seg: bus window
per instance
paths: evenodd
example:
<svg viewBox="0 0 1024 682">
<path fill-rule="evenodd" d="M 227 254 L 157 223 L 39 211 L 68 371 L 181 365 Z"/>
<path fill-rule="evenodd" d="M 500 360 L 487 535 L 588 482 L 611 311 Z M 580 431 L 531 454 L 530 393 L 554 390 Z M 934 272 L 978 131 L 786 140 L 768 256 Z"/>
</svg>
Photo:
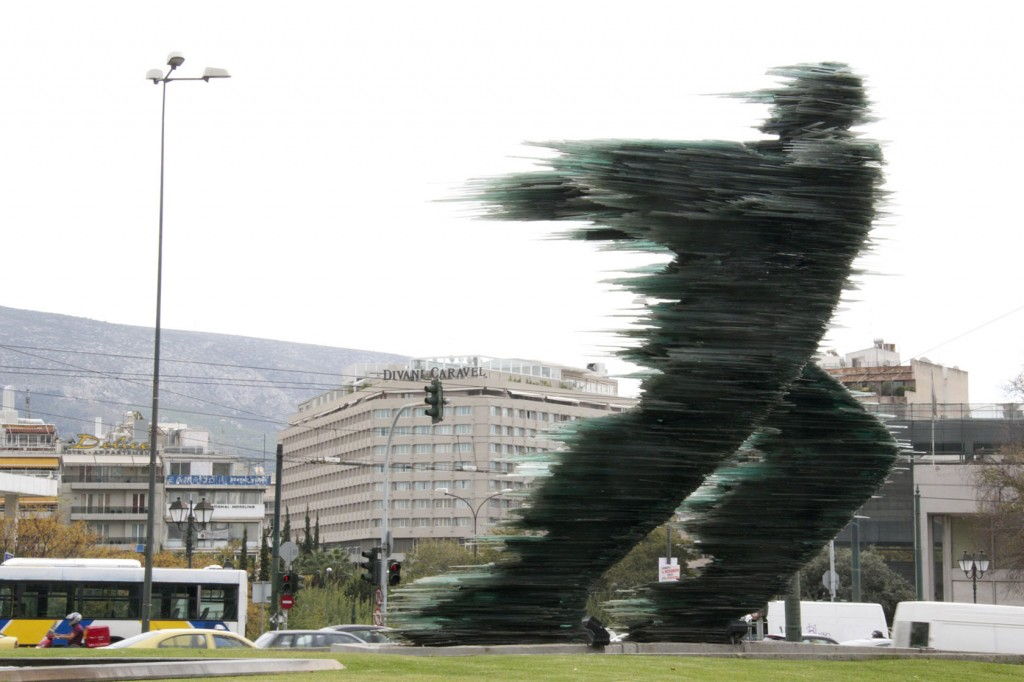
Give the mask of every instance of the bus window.
<svg viewBox="0 0 1024 682">
<path fill-rule="evenodd" d="M 50 582 L 26 582 L 16 592 L 16 611 L 15 616 L 37 618 L 63 618 L 69 611 L 69 594 L 71 587 L 68 583 Z"/>
<path fill-rule="evenodd" d="M 200 607 L 199 620 L 237 620 L 237 586 L 227 585 L 203 585 L 200 591 Z"/>
<path fill-rule="evenodd" d="M 101 619 L 130 619 L 139 617 L 139 602 L 141 601 L 140 586 L 126 583 L 93 583 L 81 585 L 78 590 L 79 598 L 79 609 L 84 618 Z"/>
<path fill-rule="evenodd" d="M 196 618 L 195 599 L 190 609 L 190 584 L 157 583 L 153 587 L 154 592 L 155 608 L 160 618 L 174 620 L 189 620 Z"/>
<path fill-rule="evenodd" d="M 0 583 L 0 618 L 10 618 L 14 616 L 13 608 L 14 606 L 14 586 L 10 583 Z"/>
</svg>

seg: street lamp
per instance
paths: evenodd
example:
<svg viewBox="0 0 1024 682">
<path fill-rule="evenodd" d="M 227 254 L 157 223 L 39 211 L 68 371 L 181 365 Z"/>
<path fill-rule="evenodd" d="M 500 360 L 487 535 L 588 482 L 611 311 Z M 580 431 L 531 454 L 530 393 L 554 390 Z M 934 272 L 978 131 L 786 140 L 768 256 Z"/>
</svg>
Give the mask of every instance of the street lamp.
<svg viewBox="0 0 1024 682">
<path fill-rule="evenodd" d="M 185 548 L 188 568 L 192 568 L 194 529 L 197 525 L 201 530 L 205 528 L 212 518 L 213 508 L 203 497 L 197 505 L 190 499 L 185 505 L 179 496 L 170 506 L 169 510 L 171 519 L 180 531 L 186 525 Z"/>
<path fill-rule="evenodd" d="M 499 496 L 514 491 L 510 488 L 503 489 L 484 498 L 475 508 L 470 500 L 450 492 L 445 488 L 440 488 L 436 490 L 446 496 L 460 500 L 465 503 L 472 513 L 473 519 L 473 532 L 474 538 L 477 534 L 478 515 L 484 504 L 489 500 Z M 478 543 L 474 542 L 473 549 L 473 554 L 475 558 L 478 552 Z"/>
<path fill-rule="evenodd" d="M 966 577 L 970 578 L 972 582 L 973 594 L 973 602 L 977 604 L 977 581 L 984 576 L 985 572 L 989 570 L 989 562 L 984 551 L 974 554 L 968 554 L 966 549 L 959 561 L 959 565 Z"/>
<path fill-rule="evenodd" d="M 166 74 L 162 69 L 152 69 L 147 72 L 146 79 L 162 86 L 160 150 L 160 164 L 158 250 L 154 347 L 154 362 L 152 388 L 152 408 L 149 445 L 148 508 L 147 515 L 143 591 L 141 609 L 141 632 L 149 632 L 152 598 L 152 577 L 155 527 L 156 461 L 159 384 L 159 368 L 161 324 L 162 261 L 164 202 L 165 127 L 167 83 L 177 81 L 202 81 L 207 82 L 211 79 L 226 78 L 230 77 L 226 70 L 217 68 L 207 68 L 201 77 L 171 77 L 175 70 L 183 64 L 184 58 L 178 51 L 168 54 Z"/>
</svg>

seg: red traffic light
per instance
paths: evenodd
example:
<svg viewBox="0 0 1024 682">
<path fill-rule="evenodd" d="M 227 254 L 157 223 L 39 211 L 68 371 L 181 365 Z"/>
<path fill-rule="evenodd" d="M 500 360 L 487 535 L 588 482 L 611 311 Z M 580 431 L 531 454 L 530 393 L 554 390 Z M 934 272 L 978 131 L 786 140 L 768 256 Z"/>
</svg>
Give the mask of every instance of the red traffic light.
<svg viewBox="0 0 1024 682">
<path fill-rule="evenodd" d="M 388 566 L 388 586 L 397 586 L 401 580 L 401 563 L 397 561 L 389 561 Z"/>
</svg>

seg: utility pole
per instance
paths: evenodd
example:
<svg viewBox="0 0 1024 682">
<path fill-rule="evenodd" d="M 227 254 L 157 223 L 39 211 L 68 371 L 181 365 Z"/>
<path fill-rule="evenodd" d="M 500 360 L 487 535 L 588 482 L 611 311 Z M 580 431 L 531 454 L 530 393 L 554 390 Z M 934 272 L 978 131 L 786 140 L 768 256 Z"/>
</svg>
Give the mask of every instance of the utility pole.
<svg viewBox="0 0 1024 682">
<path fill-rule="evenodd" d="M 914 554 L 915 588 L 915 596 L 918 601 L 923 601 L 923 581 L 922 558 L 921 523 L 920 519 L 921 509 L 921 495 L 919 486 L 915 488 L 913 508 L 914 512 Z"/>
<path fill-rule="evenodd" d="M 278 443 L 276 449 L 275 497 L 274 502 L 270 581 L 271 579 L 271 611 L 274 621 L 274 629 L 279 629 L 280 614 L 279 593 L 279 576 L 280 520 L 283 461 L 283 444 Z"/>
<path fill-rule="evenodd" d="M 855 515 L 851 527 L 851 587 L 852 591 L 851 598 L 851 602 L 861 602 L 861 576 L 860 553 L 859 530 L 859 518 Z"/>
<path fill-rule="evenodd" d="M 801 605 L 801 592 L 800 573 L 798 569 L 793 575 L 791 581 L 791 587 L 789 592 L 786 596 L 784 604 L 784 609 L 786 621 L 785 634 L 786 641 L 795 642 L 800 642 L 802 638 Z"/>
</svg>

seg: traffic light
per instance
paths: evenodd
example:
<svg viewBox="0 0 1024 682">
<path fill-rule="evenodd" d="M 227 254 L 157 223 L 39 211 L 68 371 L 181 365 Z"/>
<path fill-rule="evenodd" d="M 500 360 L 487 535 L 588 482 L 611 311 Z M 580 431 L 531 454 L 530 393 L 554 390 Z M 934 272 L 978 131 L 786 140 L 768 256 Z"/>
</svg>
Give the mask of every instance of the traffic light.
<svg viewBox="0 0 1024 682">
<path fill-rule="evenodd" d="M 388 565 L 388 585 L 393 587 L 398 585 L 401 580 L 401 562 L 393 560 L 389 560 Z"/>
<path fill-rule="evenodd" d="M 287 595 L 292 597 L 294 594 L 293 574 L 289 572 L 290 573 L 282 573 L 281 576 L 280 594 L 283 596 Z"/>
<path fill-rule="evenodd" d="M 361 575 L 362 579 L 375 586 L 380 584 L 380 558 L 381 548 L 375 547 L 368 551 L 361 552 L 361 556 L 367 560 L 359 563 L 360 568 L 367 572 Z"/>
<path fill-rule="evenodd" d="M 425 410 L 425 414 L 431 417 L 432 423 L 435 424 L 443 420 L 444 408 L 443 386 L 440 380 L 435 378 L 427 385 L 423 387 L 426 393 L 424 401 L 429 407 Z"/>
<path fill-rule="evenodd" d="M 302 575 L 296 572 L 291 572 L 291 580 L 292 588 L 294 593 L 298 593 L 303 587 L 303 579 Z"/>
</svg>

